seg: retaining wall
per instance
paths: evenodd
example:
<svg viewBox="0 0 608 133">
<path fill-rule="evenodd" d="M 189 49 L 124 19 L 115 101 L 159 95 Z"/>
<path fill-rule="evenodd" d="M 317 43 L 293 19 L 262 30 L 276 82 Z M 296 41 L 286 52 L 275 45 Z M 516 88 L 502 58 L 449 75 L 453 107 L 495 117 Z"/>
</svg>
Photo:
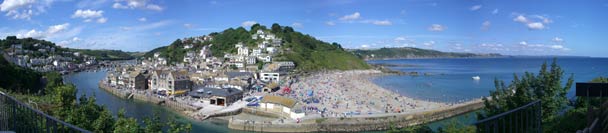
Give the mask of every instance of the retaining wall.
<svg viewBox="0 0 608 133">
<path fill-rule="evenodd" d="M 477 100 L 467 104 L 436 110 L 410 114 L 398 114 L 375 117 L 357 117 L 335 118 L 319 118 L 325 120 L 317 121 L 309 121 L 301 123 L 277 124 L 239 120 L 235 120 L 231 119 L 228 126 L 229 128 L 239 130 L 267 132 L 343 132 L 370 131 L 387 130 L 394 126 L 398 128 L 416 125 L 451 117 L 461 114 L 477 110 L 484 106 L 482 100 Z M 255 111 L 259 114 L 260 113 L 264 114 L 266 112 L 260 111 Z M 242 111 L 247 113 L 247 108 Z"/>
</svg>

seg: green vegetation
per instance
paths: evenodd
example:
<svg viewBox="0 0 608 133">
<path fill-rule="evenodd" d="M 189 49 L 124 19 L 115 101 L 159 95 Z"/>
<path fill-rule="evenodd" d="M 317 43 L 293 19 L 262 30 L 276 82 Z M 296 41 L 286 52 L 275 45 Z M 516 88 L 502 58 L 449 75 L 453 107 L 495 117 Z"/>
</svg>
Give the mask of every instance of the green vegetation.
<svg viewBox="0 0 608 133">
<path fill-rule="evenodd" d="M 40 81 L 42 74 L 36 72 L 32 70 L 26 68 L 22 68 L 11 63 L 7 61 L 2 57 L 0 57 L 0 87 L 13 91 L 21 93 L 37 93 L 41 92 L 43 85 Z"/>
<path fill-rule="evenodd" d="M 109 110 L 104 106 L 97 105 L 94 97 L 88 97 L 84 95 L 77 100 L 77 91 L 74 85 L 64 85 L 62 79 L 61 75 L 55 72 L 45 73 L 46 85 L 46 89 L 42 89 L 42 84 L 39 84 L 41 80 L 41 74 L 28 69 L 24 69 L 7 63 L 4 58 L 0 58 L 0 90 L 15 97 L 21 101 L 25 101 L 33 107 L 64 121 L 75 125 L 84 129 L 96 132 L 158 132 L 165 127 L 170 132 L 189 132 L 191 129 L 191 125 L 177 122 L 173 120 L 166 122 L 160 121 L 158 114 L 156 114 L 144 121 L 144 125 L 140 125 L 137 119 L 124 116 L 124 111 L 119 112 L 118 118 L 114 118 Z M 30 125 L 36 125 L 28 122 L 29 116 L 24 113 L 18 115 L 21 124 Z M 26 111 L 18 111 L 21 112 L 28 112 Z"/>
<path fill-rule="evenodd" d="M 547 132 L 576 132 L 577 130 L 581 130 L 587 127 L 588 109 L 590 108 L 596 111 L 590 114 L 593 118 L 601 118 L 608 119 L 608 98 L 598 98 L 576 97 L 576 100 L 572 106 L 574 107 L 568 110 L 562 115 L 556 117 L 554 121 L 547 123 L 547 127 L 552 127 L 548 129 L 547 128 Z M 596 83 L 608 83 L 608 78 L 602 77 L 597 77 L 589 82 Z M 608 125 L 600 125 L 599 127 L 604 130 L 599 132 L 608 132 Z M 607 121 L 603 123 L 608 123 Z"/>
<path fill-rule="evenodd" d="M 555 122 L 557 116 L 559 117 L 558 112 L 564 109 L 568 102 L 566 94 L 573 84 L 573 74 L 568 79 L 565 85 L 562 85 L 562 80 L 564 72 L 558 64 L 555 58 L 549 69 L 546 62 L 542 65 L 538 75 L 526 72 L 521 78 L 516 75 L 510 85 L 506 86 L 503 81 L 495 80 L 496 91 L 490 91 L 491 100 L 484 98 L 483 99 L 485 106 L 483 109 L 484 112 L 477 115 L 479 120 L 520 107 L 535 100 L 540 100 L 542 108 L 542 123 L 550 123 Z M 554 128 L 562 129 L 558 127 L 550 127 L 551 124 L 543 124 L 543 129 L 546 131 L 550 130 Z"/>
<path fill-rule="evenodd" d="M 399 129 L 391 125 L 391 129 L 386 132 L 389 133 L 471 133 L 476 132 L 476 130 L 475 126 L 467 125 L 464 124 L 456 120 L 452 120 L 447 123 L 443 124 L 444 125 L 436 130 L 438 131 L 433 131 L 429 126 L 425 125 L 419 125 L 406 127 Z"/>
<path fill-rule="evenodd" d="M 0 47 L 3 50 L 10 48 L 13 44 L 21 44 L 24 51 L 25 50 L 29 50 L 33 52 L 27 55 L 31 57 L 47 57 L 51 55 L 60 55 L 66 57 L 72 57 L 76 59 L 79 59 L 83 57 L 76 57 L 72 54 L 64 53 L 65 52 L 79 52 L 83 55 L 88 55 L 94 57 L 99 60 L 123 60 L 134 59 L 137 53 L 131 53 L 125 52 L 118 50 L 101 50 L 79 49 L 63 48 L 53 43 L 48 41 L 35 39 L 31 38 L 27 38 L 19 39 L 14 36 L 8 36 L 3 40 L 0 39 Z M 47 49 L 47 51 L 40 51 L 40 49 Z M 46 48 L 54 49 L 54 51 L 49 50 Z"/>
<path fill-rule="evenodd" d="M 99 60 L 128 60 L 136 58 L 131 53 L 120 51 L 122 50 L 100 50 L 80 49 L 74 49 L 66 48 L 67 51 L 74 52 L 79 52 L 84 55 L 88 55 L 94 57 Z"/>
<path fill-rule="evenodd" d="M 170 64 L 181 62 L 186 52 L 193 50 L 199 50 L 203 46 L 213 44 L 210 49 L 214 57 L 223 57 L 225 54 L 238 52 L 234 45 L 240 42 L 249 47 L 255 47 L 261 40 L 254 40 L 250 37 L 258 30 L 261 30 L 275 34 L 279 38 L 283 38 L 283 47 L 278 51 L 283 51 L 273 58 L 278 61 L 294 61 L 298 70 L 311 70 L 334 69 L 342 70 L 359 69 L 366 69 L 371 68 L 367 63 L 351 53 L 344 50 L 338 43 L 329 43 L 318 40 L 311 36 L 294 31 L 290 26 L 281 26 L 275 23 L 270 30 L 264 26 L 257 24 L 253 25 L 249 31 L 242 27 L 227 29 L 221 32 L 216 32 L 209 34 L 214 40 L 196 43 L 190 42 L 183 43 L 178 39 L 168 46 L 160 47 L 153 50 L 145 54 L 144 57 L 152 57 L 156 53 L 160 53 L 160 56 L 167 57 Z M 183 44 L 193 44 L 193 49 L 183 49 Z"/>
<path fill-rule="evenodd" d="M 403 47 L 399 48 L 383 48 L 371 50 L 363 50 L 361 49 L 351 50 L 352 52 L 361 58 L 368 59 L 368 60 L 375 59 L 385 59 L 406 58 L 455 58 L 478 57 L 493 57 L 502 56 L 499 54 L 482 54 L 464 53 L 444 52 L 433 50 L 424 49 L 409 47 Z"/>
</svg>

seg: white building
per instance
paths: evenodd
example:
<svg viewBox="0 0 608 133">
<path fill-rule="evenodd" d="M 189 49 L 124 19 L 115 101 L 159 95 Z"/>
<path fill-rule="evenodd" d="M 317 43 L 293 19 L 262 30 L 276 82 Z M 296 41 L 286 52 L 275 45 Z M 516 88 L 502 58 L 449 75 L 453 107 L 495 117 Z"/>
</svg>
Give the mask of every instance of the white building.
<svg viewBox="0 0 608 133">
<path fill-rule="evenodd" d="M 184 45 L 183 48 L 185 49 L 189 49 L 193 47 L 193 45 L 191 44 L 187 44 L 189 45 Z"/>
<path fill-rule="evenodd" d="M 280 96 L 266 95 L 265 95 L 261 101 L 260 104 L 259 108 L 262 110 L 275 113 L 294 119 L 299 119 L 304 117 L 305 115 L 301 108 L 296 107 L 297 102 L 296 100 L 289 98 Z"/>
<path fill-rule="evenodd" d="M 277 50 L 273 47 L 267 47 L 266 50 L 269 54 L 272 54 L 276 52 L 275 50 Z"/>
<path fill-rule="evenodd" d="M 242 55 L 246 56 L 249 55 L 249 49 L 246 47 L 239 47 L 238 50 L 238 55 Z"/>
<path fill-rule="evenodd" d="M 262 53 L 262 49 L 253 49 L 251 55 L 252 56 L 257 56 L 261 54 Z"/>
<path fill-rule="evenodd" d="M 280 79 L 279 75 L 280 75 L 279 73 L 269 72 L 260 72 L 259 74 L 260 80 L 267 82 L 273 81 L 275 82 L 279 82 L 279 77 Z"/>
<path fill-rule="evenodd" d="M 246 62 L 248 63 L 246 64 L 256 64 L 256 57 L 251 56 L 249 57 L 248 57 Z"/>
</svg>

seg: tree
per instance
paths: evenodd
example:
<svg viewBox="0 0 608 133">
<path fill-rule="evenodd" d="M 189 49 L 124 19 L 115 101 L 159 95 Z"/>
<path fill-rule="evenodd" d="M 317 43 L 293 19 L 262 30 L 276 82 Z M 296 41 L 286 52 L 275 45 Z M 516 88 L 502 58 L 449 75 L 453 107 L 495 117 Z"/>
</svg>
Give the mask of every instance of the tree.
<svg viewBox="0 0 608 133">
<path fill-rule="evenodd" d="M 471 133 L 476 132 L 476 127 L 471 125 L 466 125 L 456 120 L 451 120 L 449 123 L 443 124 L 443 127 L 439 127 L 438 129 L 438 133 Z"/>
<path fill-rule="evenodd" d="M 72 84 L 67 84 L 69 85 L 64 85 L 53 88 L 53 93 L 51 97 L 52 97 L 52 102 L 57 104 L 61 108 L 70 108 L 74 105 L 76 104 L 76 91 L 77 93 L 76 87 Z"/>
<path fill-rule="evenodd" d="M 103 107 L 98 118 L 95 121 L 94 120 L 92 125 L 93 129 L 92 131 L 97 132 L 111 132 L 115 129 L 114 128 L 115 121 L 111 113 L 107 108 Z"/>
<path fill-rule="evenodd" d="M 125 116 L 125 111 L 124 109 L 120 109 L 118 113 L 118 119 L 117 119 L 115 124 L 114 125 L 115 128 L 113 132 L 116 133 L 136 133 L 141 131 L 140 127 L 135 118 L 129 118 Z"/>
<path fill-rule="evenodd" d="M 147 133 L 162 132 L 163 123 L 162 123 L 159 112 L 157 111 L 156 110 L 151 118 L 145 118 L 144 120 L 144 124 L 147 126 L 144 129 L 145 132 Z"/>
<path fill-rule="evenodd" d="M 49 72 L 45 74 L 46 82 L 47 80 L 46 88 L 51 88 L 61 85 L 63 85 L 63 81 L 61 75 L 57 72 Z"/>
<path fill-rule="evenodd" d="M 568 102 L 566 95 L 567 91 L 572 87 L 573 81 L 573 75 L 570 76 L 566 82 L 565 86 L 562 86 L 562 80 L 564 72 L 557 64 L 557 59 L 554 59 L 549 69 L 548 70 L 546 62 L 542 64 L 541 69 L 537 75 L 526 72 L 521 78 L 516 75 L 510 85 L 506 86 L 503 81 L 495 80 L 496 91 L 490 91 L 491 100 L 487 98 L 483 98 L 485 106 L 484 108 L 484 113 L 479 113 L 477 118 L 482 119 L 519 107 L 535 100 L 540 100 L 542 108 L 542 122 L 548 122 L 557 116 L 557 112 L 563 109 Z"/>
<path fill-rule="evenodd" d="M 252 25 L 250 29 L 250 32 L 254 33 L 261 28 L 261 25 L 259 23 L 255 23 L 257 24 Z"/>
<path fill-rule="evenodd" d="M 271 27 L 271 32 L 275 34 L 277 34 L 281 32 L 282 30 L 281 26 L 279 24 L 275 23 L 273 23 Z"/>
</svg>

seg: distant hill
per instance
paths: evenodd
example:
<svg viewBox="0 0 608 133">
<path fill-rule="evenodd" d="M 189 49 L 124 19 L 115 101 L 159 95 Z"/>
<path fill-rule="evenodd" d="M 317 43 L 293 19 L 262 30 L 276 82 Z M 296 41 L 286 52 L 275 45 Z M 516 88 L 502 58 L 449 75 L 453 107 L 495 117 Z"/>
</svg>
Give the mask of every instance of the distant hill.
<svg viewBox="0 0 608 133">
<path fill-rule="evenodd" d="M 215 32 L 208 35 L 214 39 L 207 41 L 194 41 L 191 39 L 178 39 L 168 46 L 159 47 L 148 52 L 143 57 L 151 57 L 156 53 L 160 53 L 160 56 L 168 58 L 169 62 L 180 62 L 183 58 L 186 52 L 196 50 L 200 50 L 201 47 L 208 45 L 213 44 L 210 48 L 214 57 L 222 57 L 226 54 L 231 53 L 236 53 L 235 44 L 241 42 L 250 47 L 254 47 L 263 40 L 257 39 L 252 39 L 252 35 L 259 30 L 271 33 L 282 39 L 282 45 L 279 54 L 272 58 L 276 61 L 294 61 L 298 70 L 310 70 L 333 69 L 343 70 L 356 69 L 367 69 L 371 67 L 366 62 L 349 52 L 344 50 L 338 43 L 329 43 L 321 41 L 311 36 L 296 31 L 292 28 L 288 26 L 281 26 L 275 23 L 270 29 L 258 24 L 253 25 L 249 30 L 242 27 L 227 29 L 221 32 Z M 186 45 L 192 45 L 193 48 L 185 49 L 182 47 Z"/>
<path fill-rule="evenodd" d="M 448 52 L 440 52 L 442 51 L 424 49 L 409 47 L 401 47 L 397 48 L 385 48 L 365 50 L 361 49 L 349 50 L 361 58 L 368 60 L 379 59 L 398 59 L 421 58 L 460 58 L 481 57 L 498 57 L 503 55 L 493 53 L 487 54 L 462 53 Z"/>
<path fill-rule="evenodd" d="M 0 47 L 2 50 L 10 48 L 13 44 L 21 44 L 24 50 L 28 50 L 32 51 L 31 56 L 36 57 L 43 56 L 51 54 L 62 54 L 62 52 L 79 52 L 84 55 L 92 56 L 99 60 L 126 60 L 136 58 L 131 53 L 118 50 L 98 50 L 82 49 L 78 49 L 66 48 L 58 46 L 54 43 L 49 41 L 30 38 L 25 38 L 19 39 L 14 36 L 7 36 L 4 40 L 0 39 Z M 47 48 L 51 48 L 56 50 L 53 52 L 49 51 L 45 52 L 38 51 L 41 49 L 45 49 Z M 72 56 L 70 55 L 62 55 L 65 56 Z"/>
</svg>

